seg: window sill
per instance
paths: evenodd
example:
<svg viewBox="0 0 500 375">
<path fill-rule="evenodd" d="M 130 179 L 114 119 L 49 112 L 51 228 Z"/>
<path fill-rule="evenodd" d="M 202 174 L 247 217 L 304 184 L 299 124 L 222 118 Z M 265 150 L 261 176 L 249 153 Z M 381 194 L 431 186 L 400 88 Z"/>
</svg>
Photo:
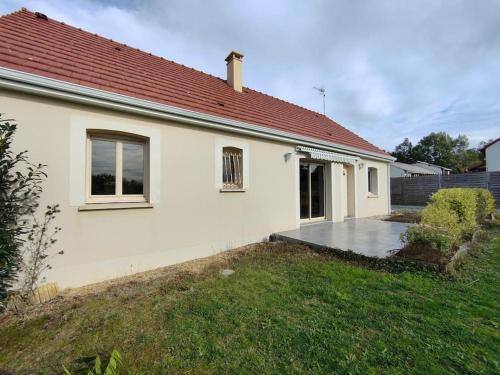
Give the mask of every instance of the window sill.
<svg viewBox="0 0 500 375">
<path fill-rule="evenodd" d="M 379 198 L 379 196 L 377 195 L 371 194 L 369 194 L 368 193 L 367 198 Z"/>
<path fill-rule="evenodd" d="M 247 190 L 245 189 L 236 188 L 234 189 L 222 188 L 218 191 L 223 192 L 244 192 Z"/>
<path fill-rule="evenodd" d="M 83 205 L 78 207 L 78 211 L 87 211 L 106 210 L 129 209 L 136 209 L 153 208 L 153 205 L 151 203 L 143 202 L 137 203 L 91 203 Z"/>
</svg>

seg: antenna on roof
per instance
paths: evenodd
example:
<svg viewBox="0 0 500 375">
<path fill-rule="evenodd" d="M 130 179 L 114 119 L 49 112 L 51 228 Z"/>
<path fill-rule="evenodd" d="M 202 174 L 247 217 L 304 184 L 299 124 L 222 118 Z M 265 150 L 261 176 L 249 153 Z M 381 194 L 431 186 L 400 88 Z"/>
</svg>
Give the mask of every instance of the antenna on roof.
<svg viewBox="0 0 500 375">
<path fill-rule="evenodd" d="M 326 92 L 326 88 L 322 87 L 312 87 L 316 90 L 322 95 L 323 99 L 323 115 L 325 115 L 325 110 Z"/>
</svg>

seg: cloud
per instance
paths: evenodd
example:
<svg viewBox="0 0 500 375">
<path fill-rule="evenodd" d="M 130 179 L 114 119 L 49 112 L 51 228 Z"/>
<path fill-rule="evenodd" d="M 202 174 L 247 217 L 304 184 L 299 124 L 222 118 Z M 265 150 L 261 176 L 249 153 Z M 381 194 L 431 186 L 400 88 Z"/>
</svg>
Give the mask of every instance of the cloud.
<svg viewBox="0 0 500 375">
<path fill-rule="evenodd" d="M 87 1 L 49 0 L 32 1 L 5 0 L 0 5 L 0 12 L 5 13 L 25 6 L 54 18 L 220 77 L 225 75 L 224 58 L 231 49 L 244 53 L 244 83 L 248 86 L 317 111 L 322 111 L 322 99 L 312 86 L 324 86 L 327 90 L 327 115 L 381 147 L 391 149 L 405 137 L 415 141 L 432 131 L 446 131 L 453 135 L 467 134 L 473 143 L 500 136 L 500 24 L 500 2 L 495 0 L 470 1 L 466 0 L 448 1 L 423 0 L 418 2 L 378 1 L 284 1 L 170 0 Z"/>
</svg>

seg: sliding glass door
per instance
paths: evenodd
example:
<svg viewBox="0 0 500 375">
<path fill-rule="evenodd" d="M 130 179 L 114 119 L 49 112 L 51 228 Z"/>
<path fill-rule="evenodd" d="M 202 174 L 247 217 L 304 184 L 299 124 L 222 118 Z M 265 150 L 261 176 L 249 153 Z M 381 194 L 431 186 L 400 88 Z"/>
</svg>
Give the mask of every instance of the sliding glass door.
<svg viewBox="0 0 500 375">
<path fill-rule="evenodd" d="M 324 169 L 324 165 L 315 163 L 301 162 L 300 165 L 300 218 L 303 220 L 310 220 L 315 219 L 319 220 L 325 217 L 325 190 Z"/>
</svg>

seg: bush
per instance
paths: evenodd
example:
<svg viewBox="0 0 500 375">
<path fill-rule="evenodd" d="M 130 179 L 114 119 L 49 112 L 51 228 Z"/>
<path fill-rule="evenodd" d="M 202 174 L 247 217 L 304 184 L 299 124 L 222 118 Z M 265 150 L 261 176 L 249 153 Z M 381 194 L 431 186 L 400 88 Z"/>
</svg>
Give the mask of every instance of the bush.
<svg viewBox="0 0 500 375">
<path fill-rule="evenodd" d="M 402 236 L 402 240 L 407 244 L 415 244 L 419 245 L 428 246 L 437 251 L 443 253 L 447 253 L 451 250 L 453 243 L 453 239 L 447 234 L 445 230 L 421 224 L 417 226 L 409 228 Z"/>
<path fill-rule="evenodd" d="M 48 227 L 58 210 L 58 206 L 48 206 L 45 215 L 46 220 L 40 226 L 35 217 L 38 211 L 43 182 L 47 176 L 45 172 L 45 165 L 32 163 L 29 159 L 26 151 L 15 153 L 12 149 L 12 144 L 17 126 L 9 120 L 2 118 L 0 113 L 0 256 L 0 313 L 4 308 L 5 302 L 9 290 L 18 279 L 20 273 L 29 278 L 29 283 L 22 283 L 31 290 L 35 287 L 41 272 L 47 267 L 47 250 L 55 241 L 54 235 L 47 233 Z M 23 251 L 27 247 L 27 251 Z"/>
<path fill-rule="evenodd" d="M 490 218 L 494 215 L 496 207 L 496 203 L 494 198 L 489 190 L 480 188 L 475 188 L 477 189 L 473 189 L 476 196 L 476 215 L 478 223 L 483 223 L 486 219 Z"/>
<path fill-rule="evenodd" d="M 478 229 L 477 214 L 477 209 L 476 194 L 473 189 L 461 188 L 453 188 L 449 189 L 442 189 L 432 195 L 429 205 L 434 206 L 444 214 L 445 212 L 450 211 L 454 212 L 457 216 L 462 238 L 466 239 L 470 239 L 475 231 Z"/>
<path fill-rule="evenodd" d="M 456 245 L 460 243 L 461 237 L 461 228 L 459 222 L 458 216 L 453 210 L 445 210 L 435 205 L 429 205 L 422 211 L 421 218 L 421 225 L 436 228 L 440 232 L 445 233 L 450 239 L 452 245 Z"/>
<path fill-rule="evenodd" d="M 495 211 L 495 201 L 489 191 L 485 189 L 453 188 L 451 189 L 441 189 L 432 196 L 428 205 L 422 212 L 420 225 L 411 228 L 402 236 L 402 240 L 406 243 L 417 244 L 427 246 L 440 252 L 446 253 L 450 251 L 452 247 L 460 245 L 461 241 L 470 239 L 487 217 L 492 215 Z"/>
</svg>

